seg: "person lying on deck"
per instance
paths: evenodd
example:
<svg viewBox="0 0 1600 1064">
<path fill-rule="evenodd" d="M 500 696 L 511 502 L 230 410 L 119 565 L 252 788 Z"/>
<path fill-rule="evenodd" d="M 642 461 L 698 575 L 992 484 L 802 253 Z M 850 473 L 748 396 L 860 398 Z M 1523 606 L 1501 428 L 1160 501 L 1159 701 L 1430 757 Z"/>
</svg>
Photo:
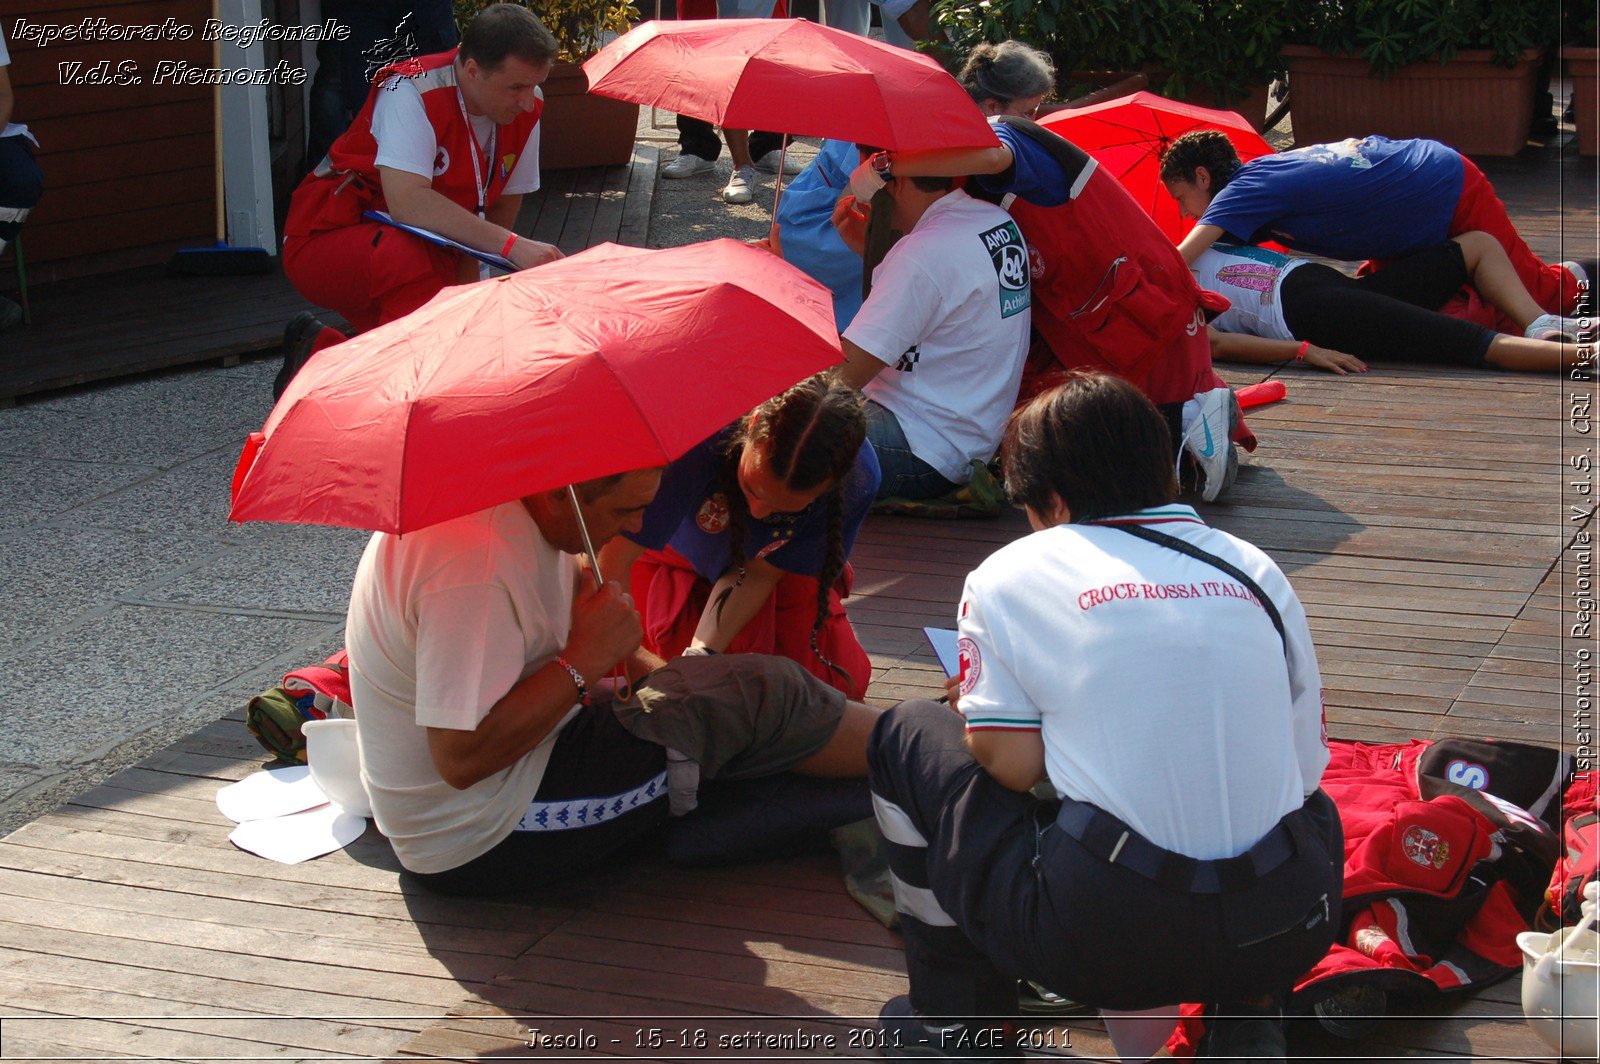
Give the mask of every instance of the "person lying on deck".
<svg viewBox="0 0 1600 1064">
<path fill-rule="evenodd" d="M 350 681 L 373 815 L 405 870 L 428 888 L 451 894 L 529 893 L 558 878 L 580 874 L 627 851 L 668 821 L 669 778 L 676 812 L 692 807 L 695 778 L 744 779 L 786 771 L 812 776 L 858 778 L 865 776 L 865 742 L 878 711 L 846 698 L 787 659 L 761 655 L 687 657 L 665 664 L 640 648 L 642 628 L 631 599 L 615 581 L 598 591 L 575 557 L 585 549 L 577 511 L 565 487 L 513 501 L 401 536 L 375 533 L 356 571 L 347 622 Z M 622 473 L 575 486 L 578 507 L 596 545 L 625 530 L 637 532 L 661 478 L 661 469 Z M 623 702 L 600 690 L 602 679 L 622 664 L 639 679 L 634 697 Z"/>
<path fill-rule="evenodd" d="M 1343 852 L 1338 814 L 1319 784 L 1330 755 L 1324 734 L 1320 676 L 1304 610 L 1282 572 L 1261 550 L 1203 523 L 1192 508 L 1176 504 L 1171 442 L 1160 413 L 1132 384 L 1107 374 L 1074 372 L 1012 415 L 1001 452 L 1007 491 L 1036 532 L 1002 548 L 968 576 L 958 611 L 962 667 L 951 705 L 905 701 L 880 717 L 869 746 L 869 780 L 889 859 L 906 951 L 910 994 L 890 1000 L 879 1014 L 887 1055 L 979 1060 L 1022 1059 L 1005 1020 L 1014 1014 L 1019 976 L 1103 1009 L 1140 1010 L 1209 1001 L 1205 1056 L 1284 1057 L 1280 1002 L 1298 976 L 1323 957 L 1339 926 Z M 1032 792 L 1047 782 L 1049 800 Z"/>
<path fill-rule="evenodd" d="M 872 667 L 840 602 L 851 586 L 847 558 L 879 485 L 877 456 L 866 439 L 866 419 L 860 394 L 822 374 L 797 384 L 669 464 L 638 528 L 626 529 L 600 552 L 602 573 L 630 584 L 644 622 L 644 647 L 665 658 L 695 647 L 720 652 L 772 653 L 798 662 L 813 674 L 857 699 L 865 695 Z"/>
<path fill-rule="evenodd" d="M 1469 231 L 1431 249 L 1393 261 L 1382 270 L 1353 278 L 1331 267 L 1253 246 L 1212 245 L 1195 259 L 1192 268 L 1201 287 L 1226 297 L 1232 307 L 1209 323 L 1212 353 L 1216 360 L 1267 363 L 1298 361 L 1339 374 L 1366 371 L 1365 359 L 1492 367 L 1527 372 L 1558 372 L 1577 363 L 1580 322 L 1543 313 L 1522 284 L 1503 249 L 1490 234 Z M 1526 336 L 1512 336 L 1433 311 L 1466 284 L 1471 284 L 1494 306 L 1525 330 Z"/>
</svg>

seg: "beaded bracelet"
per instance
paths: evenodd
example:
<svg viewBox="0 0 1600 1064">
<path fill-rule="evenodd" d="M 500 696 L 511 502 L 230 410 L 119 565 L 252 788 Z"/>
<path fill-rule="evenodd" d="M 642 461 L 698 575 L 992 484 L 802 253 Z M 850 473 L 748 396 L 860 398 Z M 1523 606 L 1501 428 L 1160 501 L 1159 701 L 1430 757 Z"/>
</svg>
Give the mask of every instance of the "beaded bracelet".
<svg viewBox="0 0 1600 1064">
<path fill-rule="evenodd" d="M 565 670 L 576 686 L 579 702 L 586 702 L 587 696 L 587 686 L 583 676 L 574 666 L 563 657 L 557 655 L 553 661 Z"/>
</svg>

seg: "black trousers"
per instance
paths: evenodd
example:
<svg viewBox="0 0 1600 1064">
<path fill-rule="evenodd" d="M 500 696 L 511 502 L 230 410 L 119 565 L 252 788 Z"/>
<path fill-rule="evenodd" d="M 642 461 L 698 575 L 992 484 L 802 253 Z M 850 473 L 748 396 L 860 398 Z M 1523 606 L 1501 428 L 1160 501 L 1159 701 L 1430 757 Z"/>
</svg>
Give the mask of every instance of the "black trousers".
<svg viewBox="0 0 1600 1064">
<path fill-rule="evenodd" d="M 927 1017 L 1006 1016 L 1015 1010 L 1015 979 L 1032 979 L 1069 998 L 1104 1008 L 1135 1010 L 1187 1002 L 1240 1002 L 1283 991 L 1327 952 L 1338 926 L 1343 857 L 1340 825 L 1331 801 L 1319 791 L 1279 826 L 1295 839 L 1290 857 L 1259 874 L 1223 877 L 1230 890 L 1178 889 L 1110 859 L 1093 831 L 1082 842 L 1056 823 L 1060 805 L 1008 790 L 987 774 L 965 748 L 963 720 L 947 706 L 917 700 L 900 704 L 880 718 L 869 744 L 869 779 L 880 826 L 886 838 L 906 945 L 912 1004 Z"/>
<path fill-rule="evenodd" d="M 28 212 L 41 199 L 43 188 L 42 173 L 33 156 L 31 144 L 25 136 L 0 137 L 0 250 L 16 237 Z"/>
<path fill-rule="evenodd" d="M 681 152 L 714 161 L 720 156 L 722 145 L 716 126 L 708 122 L 679 114 L 676 119 Z M 782 134 L 753 130 L 748 141 L 752 160 L 758 160 L 768 153 L 782 148 Z"/>
<path fill-rule="evenodd" d="M 1452 241 L 1395 261 L 1368 275 L 1354 279 L 1331 267 L 1313 262 L 1295 268 L 1284 278 L 1280 290 L 1285 323 L 1294 338 L 1365 359 L 1441 363 L 1480 367 L 1495 333 L 1474 323 L 1435 312 L 1469 281 L 1461 247 Z"/>
</svg>

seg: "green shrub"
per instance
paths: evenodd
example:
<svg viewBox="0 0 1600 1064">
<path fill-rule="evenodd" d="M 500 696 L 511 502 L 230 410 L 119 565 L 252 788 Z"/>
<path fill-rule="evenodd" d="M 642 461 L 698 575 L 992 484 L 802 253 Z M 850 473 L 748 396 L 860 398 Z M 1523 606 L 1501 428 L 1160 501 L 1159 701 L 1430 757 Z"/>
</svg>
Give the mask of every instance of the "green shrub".
<svg viewBox="0 0 1600 1064">
<path fill-rule="evenodd" d="M 582 62 L 600 48 L 607 33 L 619 34 L 627 31 L 641 16 L 631 0 L 510 0 L 532 11 L 550 31 L 561 47 L 559 59 L 570 62 Z M 464 28 L 478 11 L 496 0 L 453 0 L 457 24 Z"/>
</svg>

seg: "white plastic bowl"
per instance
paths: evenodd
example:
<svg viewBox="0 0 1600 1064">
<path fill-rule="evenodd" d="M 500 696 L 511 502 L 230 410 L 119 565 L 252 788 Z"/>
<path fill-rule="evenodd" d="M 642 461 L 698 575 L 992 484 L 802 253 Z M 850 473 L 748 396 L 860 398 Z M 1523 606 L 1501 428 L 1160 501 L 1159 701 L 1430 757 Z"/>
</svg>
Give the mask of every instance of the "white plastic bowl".
<svg viewBox="0 0 1600 1064">
<path fill-rule="evenodd" d="M 1595 1060 L 1600 1049 L 1600 1021 L 1597 1017 L 1597 1003 L 1600 999 L 1600 936 L 1592 930 L 1580 931 L 1543 973 L 1538 972 L 1538 961 L 1560 946 L 1573 929 L 1564 928 L 1552 933 L 1526 931 L 1518 934 L 1516 941 L 1524 956 L 1522 1003 L 1529 1026 L 1554 1051 L 1569 1060 Z"/>
<path fill-rule="evenodd" d="M 352 719 L 329 718 L 324 720 L 308 721 L 301 728 L 306 740 L 308 764 L 312 780 L 332 802 L 353 815 L 368 817 L 372 815 L 370 802 L 361 773 L 357 723 Z"/>
</svg>

